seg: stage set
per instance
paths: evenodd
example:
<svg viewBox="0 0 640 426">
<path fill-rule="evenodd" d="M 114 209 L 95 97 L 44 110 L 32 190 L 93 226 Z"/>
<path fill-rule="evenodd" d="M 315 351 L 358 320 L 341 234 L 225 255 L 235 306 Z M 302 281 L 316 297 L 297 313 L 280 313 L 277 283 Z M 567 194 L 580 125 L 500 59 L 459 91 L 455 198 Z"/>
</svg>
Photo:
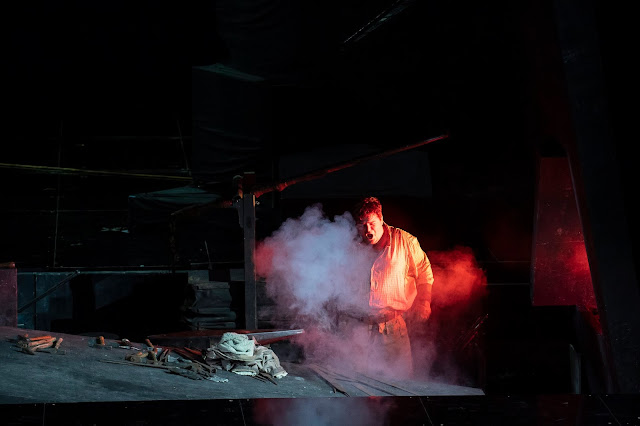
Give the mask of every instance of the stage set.
<svg viewBox="0 0 640 426">
<path fill-rule="evenodd" d="M 624 41 L 619 22 L 625 12 L 602 1 L 504 1 L 463 5 L 457 2 L 400 0 L 299 2 L 217 0 L 169 5 L 146 3 L 7 5 L 9 40 L 0 177 L 0 424 L 467 425 L 640 425 L 640 294 L 636 156 L 623 131 L 626 93 Z M 356 210 L 363 197 L 377 197 L 380 207 Z"/>
<path fill-rule="evenodd" d="M 41 424 L 228 424 L 253 425 L 340 424 L 361 425 L 392 424 L 427 425 L 450 424 L 501 424 L 524 425 L 551 424 L 637 424 L 637 397 L 629 395 L 591 395 L 569 394 L 547 395 L 485 395 L 482 389 L 429 381 L 377 379 L 355 374 L 350 378 L 331 370 L 287 362 L 280 363 L 289 374 L 272 382 L 221 370 L 212 375 L 216 380 L 171 374 L 164 368 L 125 361 L 126 355 L 138 353 L 108 339 L 101 345 L 96 337 L 52 333 L 47 335 L 61 340 L 59 347 L 39 350 L 34 355 L 24 352 L 17 343 L 19 335 L 44 336 L 41 331 L 1 326 L 0 369 L 3 379 L 0 385 L 0 411 L 6 425 Z M 143 349 L 146 343 L 131 343 Z"/>
</svg>

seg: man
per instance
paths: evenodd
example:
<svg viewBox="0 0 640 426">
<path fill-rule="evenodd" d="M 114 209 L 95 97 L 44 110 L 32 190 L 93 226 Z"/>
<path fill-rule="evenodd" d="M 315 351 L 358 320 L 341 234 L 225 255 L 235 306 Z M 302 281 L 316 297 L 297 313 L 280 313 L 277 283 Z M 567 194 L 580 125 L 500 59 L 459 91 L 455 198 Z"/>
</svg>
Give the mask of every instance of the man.
<svg viewBox="0 0 640 426">
<path fill-rule="evenodd" d="M 403 230 L 389 225 L 384 222 L 381 203 L 376 197 L 366 197 L 356 205 L 353 214 L 359 234 L 363 243 L 371 246 L 377 254 L 371 269 L 369 297 L 370 314 L 368 318 L 370 335 L 374 343 L 374 350 L 381 349 L 383 364 L 377 369 L 386 368 L 397 373 L 411 375 L 413 368 L 410 343 L 405 320 L 425 321 L 431 316 L 431 296 L 434 279 L 429 259 L 421 247 L 416 237 Z"/>
</svg>

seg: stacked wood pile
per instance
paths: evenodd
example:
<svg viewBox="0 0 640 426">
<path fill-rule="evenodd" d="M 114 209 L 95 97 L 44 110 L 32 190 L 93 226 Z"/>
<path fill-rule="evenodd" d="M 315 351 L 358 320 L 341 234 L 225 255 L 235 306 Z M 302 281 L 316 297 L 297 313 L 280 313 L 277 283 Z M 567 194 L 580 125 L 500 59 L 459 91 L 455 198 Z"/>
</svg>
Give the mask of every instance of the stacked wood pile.
<svg viewBox="0 0 640 426">
<path fill-rule="evenodd" d="M 195 270 L 189 272 L 184 303 L 182 308 L 183 314 L 182 318 L 185 324 L 192 330 L 212 329 L 233 329 L 237 327 L 236 322 L 237 314 L 231 309 L 232 299 L 229 282 L 215 281 L 209 281 L 208 270 Z"/>
</svg>

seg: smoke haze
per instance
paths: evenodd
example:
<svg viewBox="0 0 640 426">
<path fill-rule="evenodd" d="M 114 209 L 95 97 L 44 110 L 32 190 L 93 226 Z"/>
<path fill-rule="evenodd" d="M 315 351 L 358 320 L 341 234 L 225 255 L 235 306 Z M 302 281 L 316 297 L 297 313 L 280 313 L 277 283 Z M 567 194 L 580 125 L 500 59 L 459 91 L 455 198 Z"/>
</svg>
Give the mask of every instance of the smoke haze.
<svg viewBox="0 0 640 426">
<path fill-rule="evenodd" d="M 348 425 L 355 426 L 379 426 L 391 424 L 389 413 L 398 408 L 393 400 L 372 397 L 370 398 L 304 398 L 270 399 L 255 399 L 252 420 L 255 424 L 260 425 L 299 426 L 299 425 L 320 426 Z"/>
<path fill-rule="evenodd" d="M 432 269 L 437 283 L 437 302 L 434 300 L 438 307 L 442 308 L 463 307 L 472 300 L 472 296 L 479 290 L 484 289 L 486 285 L 486 277 L 484 272 L 478 265 L 471 249 L 466 247 L 455 247 L 454 249 L 446 251 L 433 251 L 427 254 L 432 264 Z M 434 293 L 436 289 L 434 284 Z"/>
<path fill-rule="evenodd" d="M 474 378 L 467 375 L 472 374 L 459 367 L 457 357 L 463 357 L 467 348 L 463 347 L 475 322 L 484 312 L 483 302 L 485 297 L 487 280 L 485 272 L 478 265 L 472 250 L 467 247 L 459 246 L 449 250 L 427 252 L 431 263 L 435 281 L 433 286 L 432 315 L 425 328 L 412 330 L 412 350 L 415 362 L 422 378 L 430 378 L 449 383 L 464 383 L 473 382 Z"/>
<path fill-rule="evenodd" d="M 368 306 L 371 268 L 376 254 L 370 246 L 361 244 L 354 220 L 348 212 L 329 220 L 325 215 L 320 204 L 307 208 L 300 217 L 287 219 L 277 231 L 256 246 L 255 262 L 257 275 L 266 281 L 267 294 L 276 303 L 277 313 L 292 319 L 294 327 L 305 328 L 305 333 L 295 338 L 303 347 L 306 359 L 343 370 L 348 369 L 384 375 L 388 368 L 378 356 L 380 352 L 370 346 L 367 325 L 354 318 L 366 313 Z M 435 279 L 433 290 L 432 317 L 427 324 L 427 328 L 410 330 L 415 366 L 428 376 L 435 358 L 443 353 L 438 348 L 439 340 L 444 334 L 454 335 L 460 331 L 452 328 L 461 323 L 451 317 L 465 311 L 473 300 L 477 300 L 486 283 L 484 273 L 477 265 L 471 249 L 459 248 L 453 250 L 427 253 L 431 261 Z M 409 378 L 410 372 L 397 370 L 393 372 L 395 378 Z M 451 377 L 455 377 L 457 372 L 446 372 Z"/>
<path fill-rule="evenodd" d="M 296 312 L 300 315 L 311 317 L 318 327 L 325 329 L 330 328 L 335 321 L 335 309 L 350 309 L 364 312 L 368 303 L 368 295 L 370 270 L 375 254 L 372 248 L 359 243 L 354 220 L 348 212 L 331 220 L 325 216 L 320 205 L 314 205 L 306 209 L 301 217 L 287 219 L 275 233 L 257 245 L 255 259 L 257 275 L 266 278 L 267 294 L 276 301 L 279 307 Z"/>
</svg>

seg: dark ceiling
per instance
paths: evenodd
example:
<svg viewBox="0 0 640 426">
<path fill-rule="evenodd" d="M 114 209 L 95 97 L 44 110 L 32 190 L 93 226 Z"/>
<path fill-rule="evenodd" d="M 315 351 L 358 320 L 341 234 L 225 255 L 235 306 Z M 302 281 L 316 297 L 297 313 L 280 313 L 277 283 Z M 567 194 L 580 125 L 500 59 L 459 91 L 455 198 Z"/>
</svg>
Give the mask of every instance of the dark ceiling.
<svg viewBox="0 0 640 426">
<path fill-rule="evenodd" d="M 471 226 L 472 218 L 501 214 L 521 244 L 502 250 L 521 261 L 529 256 L 536 153 L 540 147 L 532 79 L 539 70 L 531 69 L 535 56 L 549 52 L 531 50 L 541 35 L 554 35 L 551 2 L 494 2 L 490 3 L 370 0 L 313 1 L 255 0 L 239 3 L 231 1 L 163 2 L 48 2 L 36 8 L 23 3 L 4 6 L 8 32 L 4 125 L 5 145 L 0 173 L 6 185 L 2 207 L 3 231 L 8 242 L 0 253 L 0 261 L 13 260 L 30 267 L 127 264 L 132 262 L 112 254 L 122 250 L 119 233 L 128 226 L 128 195 L 183 186 L 183 182 L 117 177 L 99 177 L 27 171 L 6 165 L 30 165 L 188 176 L 192 143 L 192 67 L 220 63 L 265 80 L 279 97 L 268 118 L 280 131 L 272 142 L 278 152 L 308 152 L 316 144 L 368 143 L 386 150 L 449 131 L 450 140 L 429 148 L 434 200 L 420 201 L 420 210 L 448 203 L 435 217 L 449 216 L 461 223 L 456 234 L 432 246 L 460 243 L 488 244 L 463 235 L 486 226 L 484 219 Z"/>
</svg>

